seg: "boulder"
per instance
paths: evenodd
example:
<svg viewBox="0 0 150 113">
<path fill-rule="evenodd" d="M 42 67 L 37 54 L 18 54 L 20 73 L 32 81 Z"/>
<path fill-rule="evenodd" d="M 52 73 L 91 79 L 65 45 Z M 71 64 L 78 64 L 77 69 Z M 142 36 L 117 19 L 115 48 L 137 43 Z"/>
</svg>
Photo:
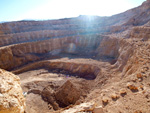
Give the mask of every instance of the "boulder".
<svg viewBox="0 0 150 113">
<path fill-rule="evenodd" d="M 20 85 L 20 81 L 19 77 L 11 73 L 4 70 L 0 69 L 0 82 L 1 80 L 0 85 L 0 113 L 24 113 L 25 105 L 25 98 L 24 98 L 22 90 Z"/>
<path fill-rule="evenodd" d="M 65 107 L 71 104 L 75 104 L 75 103 L 80 97 L 81 93 L 79 89 L 79 88 L 76 87 L 75 84 L 74 84 L 70 81 L 69 80 L 65 82 L 58 90 L 55 94 L 55 97 L 58 102 L 60 106 L 61 107 Z"/>
</svg>

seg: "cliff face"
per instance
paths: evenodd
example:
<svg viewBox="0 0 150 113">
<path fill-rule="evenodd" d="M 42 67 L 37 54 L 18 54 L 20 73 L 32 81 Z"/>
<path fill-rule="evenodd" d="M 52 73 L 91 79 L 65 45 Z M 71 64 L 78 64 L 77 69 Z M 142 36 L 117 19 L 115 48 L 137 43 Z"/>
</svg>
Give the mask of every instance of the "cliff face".
<svg viewBox="0 0 150 113">
<path fill-rule="evenodd" d="M 76 18 L 72 18 L 56 20 L 40 21 L 24 21 L 14 22 L 4 23 L 0 24 L 0 47 L 12 44 L 22 43 L 29 42 L 44 40 L 52 38 L 62 38 L 68 36 L 72 36 L 88 34 L 92 34 L 99 33 L 97 34 L 110 33 L 121 32 L 129 28 L 130 27 L 136 26 L 143 25 L 149 22 L 150 18 L 149 14 L 150 12 L 149 1 L 146 1 L 140 6 L 136 8 L 127 11 L 123 13 L 119 14 L 109 17 L 92 17 L 80 16 Z"/>
<path fill-rule="evenodd" d="M 73 36 L 61 38 L 57 38 L 46 40 L 41 41 L 24 43 L 21 44 L 17 44 L 1 48 L 0 51 L 0 66 L 1 68 L 9 70 L 22 65 L 29 62 L 35 61 L 49 57 L 55 56 L 54 57 L 60 56 L 58 55 L 62 53 L 79 54 L 83 54 L 82 52 L 84 52 L 84 56 L 85 55 L 89 53 L 91 53 L 95 54 L 94 51 L 95 48 L 97 48 L 102 38 L 100 35 L 86 35 L 82 36 L 78 35 L 79 36 Z M 86 53 L 86 48 L 88 48 L 88 50 Z"/>
<path fill-rule="evenodd" d="M 0 82 L 1 80 L 0 85 L 0 113 L 24 113 L 25 105 L 25 101 L 22 90 L 20 86 L 20 81 L 19 77 L 18 77 L 15 75 L 11 73 L 4 70 L 0 69 Z"/>
<path fill-rule="evenodd" d="M 16 74 L 25 73 L 29 79 L 23 76 L 23 88 L 30 93 L 35 93 L 27 97 L 29 100 L 33 97 L 38 97 L 37 102 L 42 98 L 39 96 L 43 90 L 42 88 L 47 88 L 47 90 L 51 91 L 51 89 L 56 90 L 51 95 L 45 94 L 49 98 L 48 102 L 52 102 L 52 107 L 55 107 L 54 102 L 57 106 L 57 111 L 61 106 L 61 100 L 63 100 L 65 107 L 69 105 L 70 96 L 66 98 L 55 98 L 54 93 L 62 82 L 65 82 L 68 76 L 76 83 L 81 83 L 80 85 L 86 87 L 81 90 L 87 89 L 89 91 L 93 88 L 92 92 L 85 91 L 81 100 L 86 97 L 88 102 L 92 99 L 101 105 L 105 112 L 111 113 L 124 112 L 142 113 L 136 109 L 138 108 L 143 109 L 141 103 L 144 104 L 145 113 L 149 110 L 149 93 L 148 91 L 149 83 L 148 83 L 150 63 L 149 56 L 150 46 L 149 42 L 150 34 L 150 0 L 147 0 L 140 6 L 122 13 L 110 17 L 86 16 L 81 16 L 74 18 L 56 20 L 40 21 L 21 21 L 4 23 L 0 24 L 0 68 L 9 70 Z M 18 77 L 17 77 L 12 74 L 2 70 L 0 70 L 0 78 L 2 82 L 0 85 L 0 109 L 4 112 L 23 112 L 24 106 L 24 100 Z M 53 79 L 49 77 L 47 73 L 44 76 L 40 69 L 39 74 L 32 72 L 42 68 L 47 69 Z M 65 87 L 61 87 L 58 96 L 63 92 L 64 96 L 69 93 L 66 93 L 67 85 Z M 77 99 L 70 103 L 76 104 L 80 103 L 79 99 L 81 95 L 77 93 Z M 56 77 L 61 77 L 59 82 L 49 83 Z M 30 81 L 30 75 L 36 78 Z M 32 105 L 27 108 L 32 111 Z M 110 99 L 102 98 L 107 95 Z M 126 99 L 126 106 L 122 105 Z M 70 85 L 76 89 L 75 84 Z M 36 109 L 42 108 L 40 104 Z M 137 105 L 137 99 L 141 101 Z M 133 83 L 125 86 L 128 82 Z M 122 88 L 125 88 L 125 90 L 118 91 Z M 38 103 L 34 102 L 32 104 L 36 105 Z M 115 91 L 115 95 L 111 93 Z M 89 94 L 87 98 L 85 94 Z M 35 113 L 39 113 L 37 111 L 35 109 Z M 48 110 L 47 104 L 45 104 Z M 95 92 L 95 87 L 97 88 Z M 30 103 L 31 101 L 26 102 Z"/>
<path fill-rule="evenodd" d="M 80 16 L 76 18 L 72 18 L 56 20 L 40 21 L 24 21 L 4 23 L 0 24 L 0 47 L 1 45 L 0 54 L 0 67 L 4 69 L 10 70 L 23 65 L 30 62 L 37 61 L 49 57 L 60 57 L 62 53 L 83 55 L 92 57 L 93 55 L 97 59 L 101 58 L 114 64 L 121 56 L 120 50 L 123 50 L 122 47 L 127 45 L 128 41 L 121 39 L 117 38 L 124 35 L 120 35 L 116 38 L 112 38 L 112 33 L 115 34 L 117 33 L 122 34 L 126 33 L 125 37 L 136 38 L 143 38 L 143 40 L 148 40 L 149 34 L 149 29 L 148 24 L 150 16 L 149 15 L 150 11 L 149 10 L 149 1 L 146 1 L 140 6 L 136 8 L 132 9 L 120 14 L 109 17 L 95 17 L 97 16 L 90 17 L 84 16 Z M 139 25 L 147 26 L 145 27 L 139 27 Z"/>
<path fill-rule="evenodd" d="M 150 34 L 150 27 L 147 27 L 141 26 L 139 27 L 134 27 L 131 32 L 130 35 L 131 38 L 135 38 L 142 39 L 144 41 L 145 41 L 149 40 Z"/>
</svg>

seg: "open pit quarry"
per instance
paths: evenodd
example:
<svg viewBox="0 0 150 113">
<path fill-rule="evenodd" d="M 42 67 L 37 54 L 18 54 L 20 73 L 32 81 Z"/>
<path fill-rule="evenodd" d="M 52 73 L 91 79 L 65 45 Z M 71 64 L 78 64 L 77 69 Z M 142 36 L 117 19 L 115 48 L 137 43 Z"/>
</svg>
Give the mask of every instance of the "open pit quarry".
<svg viewBox="0 0 150 113">
<path fill-rule="evenodd" d="M 140 6 L 119 14 L 108 17 L 90 16 L 81 16 L 73 18 L 68 18 L 56 20 L 38 21 L 20 21 L 1 23 L 0 26 L 0 92 L 0 113 L 82 113 L 150 113 L 150 39 L 150 0 L 147 0 Z"/>
</svg>

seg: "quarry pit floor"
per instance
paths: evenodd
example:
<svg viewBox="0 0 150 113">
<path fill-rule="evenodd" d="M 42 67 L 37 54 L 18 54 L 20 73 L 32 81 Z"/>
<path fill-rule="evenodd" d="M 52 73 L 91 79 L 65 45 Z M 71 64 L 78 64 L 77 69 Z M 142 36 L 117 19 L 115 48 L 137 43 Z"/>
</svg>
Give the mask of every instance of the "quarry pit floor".
<svg viewBox="0 0 150 113">
<path fill-rule="evenodd" d="M 73 66 L 69 64 L 73 64 L 74 68 L 77 70 L 75 73 L 70 73 L 68 69 L 68 71 L 64 70 L 60 69 L 62 70 L 55 69 L 51 70 L 48 68 L 41 67 L 39 68 L 28 69 L 24 71 L 20 71 L 17 75 L 20 77 L 21 81 L 21 86 L 23 90 L 26 94 L 26 105 L 27 105 L 26 109 L 26 113 L 40 113 L 44 112 L 45 113 L 54 112 L 59 113 L 61 109 L 62 110 L 68 108 L 69 108 L 70 105 L 76 105 L 80 103 L 83 103 L 87 97 L 88 97 L 89 101 L 92 97 L 89 97 L 87 96 L 89 95 L 91 91 L 97 87 L 101 87 L 101 86 L 105 80 L 106 82 L 107 77 L 103 77 L 103 75 L 101 75 L 101 71 L 105 72 L 105 76 L 106 74 L 108 75 L 111 64 L 107 62 L 101 62 L 96 60 L 90 59 L 78 58 L 70 59 L 66 57 L 65 58 L 49 60 L 45 60 L 44 62 L 49 62 L 53 63 L 53 62 L 57 63 L 58 62 L 62 62 L 57 65 L 62 65 L 61 63 L 66 63 L 65 66 L 63 66 L 60 68 L 65 67 L 67 64 L 69 67 Z M 42 94 L 42 90 L 46 87 L 50 85 L 55 92 L 67 81 L 71 81 L 71 83 L 73 83 L 78 90 L 79 88 L 82 92 L 81 96 L 80 97 L 74 104 L 70 104 L 69 106 L 61 107 L 57 108 L 59 109 L 55 111 L 52 105 L 48 102 L 44 100 Z M 81 75 L 86 75 L 86 73 L 88 77 L 88 73 L 87 72 L 90 66 L 90 69 L 94 69 L 94 67 L 98 67 L 97 66 L 101 68 L 96 74 L 98 74 L 93 78 L 87 78 Z M 24 70 L 24 68 L 31 67 L 33 67 L 29 65 L 31 65 L 35 66 L 37 62 L 23 66 L 20 70 Z M 74 66 L 74 65 L 78 65 L 79 63 L 79 67 Z M 99 81 L 97 80 L 101 78 L 103 79 Z M 38 61 L 41 63 L 44 61 Z M 81 68 L 83 69 L 81 70 L 80 68 Z M 78 72 L 79 70 L 80 70 L 80 72 Z M 85 70 L 84 68 L 85 66 Z M 103 69 L 104 67 L 104 71 Z"/>
</svg>

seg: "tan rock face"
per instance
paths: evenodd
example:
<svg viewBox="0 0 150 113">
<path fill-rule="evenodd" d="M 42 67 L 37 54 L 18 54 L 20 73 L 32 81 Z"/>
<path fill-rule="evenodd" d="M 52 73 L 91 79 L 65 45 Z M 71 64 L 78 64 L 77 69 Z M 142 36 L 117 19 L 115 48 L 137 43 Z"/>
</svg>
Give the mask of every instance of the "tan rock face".
<svg viewBox="0 0 150 113">
<path fill-rule="evenodd" d="M 143 41 L 147 41 L 149 39 L 150 35 L 149 32 L 150 34 L 150 27 L 134 27 L 131 32 L 130 34 L 131 38 L 134 38 L 143 39 Z"/>
<path fill-rule="evenodd" d="M 33 63 L 30 66 L 30 64 L 21 68 L 17 70 L 13 71 L 12 72 L 16 74 L 22 73 L 28 71 L 32 69 L 35 69 L 44 67 L 51 70 L 58 70 L 62 73 L 66 73 L 66 72 L 68 73 L 69 71 L 69 74 L 83 78 L 89 80 L 94 80 L 101 71 L 101 69 L 99 67 L 90 65 L 91 64 L 81 64 L 73 61 L 71 62 L 66 61 L 66 62 L 60 60 L 60 61 L 55 62 L 55 60 L 51 61 L 52 62 L 48 61 L 41 61 Z"/>
<path fill-rule="evenodd" d="M 44 88 L 42 92 L 42 97 L 44 97 L 45 101 L 49 101 L 47 102 L 50 103 L 53 107 L 54 110 L 58 110 L 59 109 L 59 105 L 57 104 L 55 99 L 54 96 L 54 92 L 50 86 L 48 86 Z M 45 98 L 46 98 L 47 99 L 45 99 Z"/>
<path fill-rule="evenodd" d="M 15 75 L 11 73 L 4 70 L 0 69 L 0 82 L 1 80 L 0 85 L 0 113 L 24 113 L 25 105 L 25 98 L 24 98 L 22 90 L 20 86 L 20 81 L 19 77 L 18 77 Z"/>
<path fill-rule="evenodd" d="M 0 67 L 4 69 L 10 69 L 12 65 L 12 64 L 9 63 L 13 62 L 13 56 L 12 52 L 10 48 L 6 48 L 0 51 Z"/>
<path fill-rule="evenodd" d="M 86 16 L 66 19 L 43 21 L 24 21 L 4 23 L 0 24 L 0 68 L 8 70 L 16 69 L 14 72 L 15 74 L 37 69 L 44 68 L 48 70 L 51 74 L 66 80 L 67 79 L 90 80 L 90 82 L 82 82 L 81 86 L 76 85 L 76 82 L 64 81 L 66 83 L 59 87 L 57 91 L 48 86 L 39 92 L 38 88 L 32 90 L 33 95 L 27 95 L 27 105 L 31 102 L 34 105 L 38 102 L 41 103 L 44 101 L 39 102 L 41 96 L 34 96 L 37 94 L 41 94 L 54 110 L 59 110 L 60 107 L 67 107 L 71 104 L 80 104 L 85 96 L 86 101 L 99 97 L 100 100 L 95 100 L 104 107 L 103 109 L 99 108 L 95 109 L 99 113 L 104 111 L 109 113 L 130 112 L 141 112 L 137 108 L 145 109 L 149 112 L 149 97 L 147 89 L 150 85 L 149 82 L 150 70 L 150 45 L 149 41 L 150 35 L 150 0 L 147 0 L 140 6 L 120 14 L 109 17 L 97 17 L 93 22 L 87 21 Z M 24 99 L 18 77 L 12 74 L 2 70 L 0 70 L 0 113 L 20 113 L 24 112 Z M 43 71 L 44 75 L 35 73 L 37 82 L 30 81 L 29 87 L 31 83 L 38 84 L 41 79 L 39 75 L 42 75 L 43 80 L 47 81 L 52 79 L 46 80 L 45 76 L 48 78 L 48 74 Z M 86 90 L 83 95 L 81 89 L 90 89 L 89 87 L 93 88 L 88 96 L 86 98 Z M 101 90 L 105 90 L 106 94 L 101 96 Z M 36 108 L 41 109 L 41 104 Z M 29 78 L 22 82 L 25 82 L 31 79 Z M 37 110 L 33 113 L 37 113 L 41 110 Z M 100 90 L 98 91 L 94 91 L 95 88 Z M 84 88 L 84 83 L 88 86 Z M 128 82 L 132 84 L 127 84 L 127 87 L 125 86 Z M 36 101 L 30 102 L 36 98 Z M 115 93 L 111 93 L 114 89 Z M 144 97 L 144 93 L 146 94 L 146 98 Z M 33 107 L 26 107 L 30 109 Z M 107 96 L 109 92 L 110 96 Z M 44 82 L 44 84 L 48 82 Z"/>
<path fill-rule="evenodd" d="M 55 96 L 58 102 L 59 101 L 62 105 L 63 106 L 67 106 L 71 104 L 75 104 L 75 102 L 79 99 L 81 94 L 78 88 L 76 88 L 76 86 L 72 83 L 69 81 L 68 80 L 65 84 L 64 83 L 62 87 L 60 87 L 60 89 L 56 92 Z"/>
<path fill-rule="evenodd" d="M 81 53 L 83 54 L 83 52 L 86 54 L 94 52 L 93 49 L 94 47 L 98 46 L 101 39 L 101 36 L 99 35 L 88 35 L 84 36 L 76 36 L 61 38 L 57 38 L 46 40 L 34 42 L 23 43 L 5 47 L 0 48 L 0 68 L 8 70 L 10 70 L 16 67 L 18 67 L 26 63 L 31 62 L 44 58 L 44 54 L 48 56 L 59 56 L 59 53 Z"/>
<path fill-rule="evenodd" d="M 115 57 L 117 58 L 119 55 L 120 40 L 115 38 L 111 38 L 105 37 L 106 38 L 102 38 L 104 39 L 102 40 L 100 45 L 97 50 L 97 51 L 100 56 L 104 56 Z"/>
</svg>

